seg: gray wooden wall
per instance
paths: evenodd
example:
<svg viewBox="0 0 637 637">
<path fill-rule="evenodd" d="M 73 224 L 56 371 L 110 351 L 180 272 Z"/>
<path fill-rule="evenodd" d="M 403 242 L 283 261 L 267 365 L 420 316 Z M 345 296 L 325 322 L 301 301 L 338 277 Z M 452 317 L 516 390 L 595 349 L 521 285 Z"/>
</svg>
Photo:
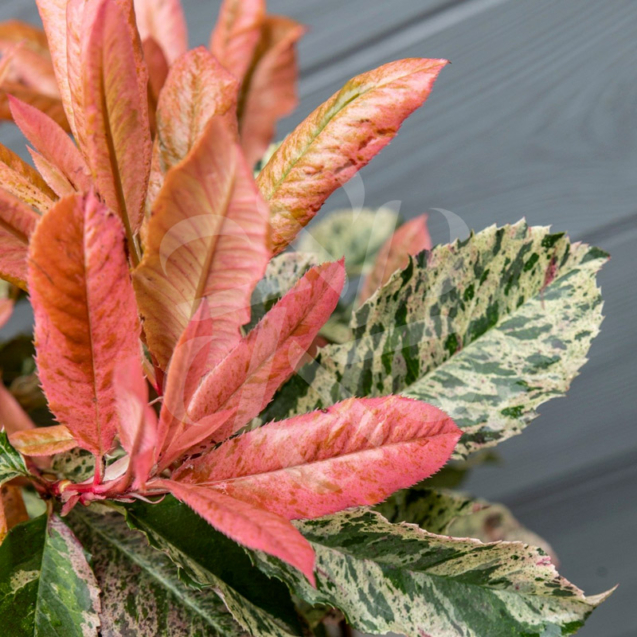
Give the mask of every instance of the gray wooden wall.
<svg viewBox="0 0 637 637">
<path fill-rule="evenodd" d="M 583 637 L 633 637 L 637 636 L 637 329 L 637 277 L 634 256 L 637 249 L 637 2 L 630 0 L 270 0 L 271 11 L 292 16 L 311 27 L 301 47 L 301 108 L 280 127 L 283 135 L 352 76 L 401 56 L 447 57 L 453 64 L 444 70 L 427 105 L 407 122 L 397 139 L 361 174 L 366 206 L 376 206 L 399 200 L 405 217 L 428 211 L 435 241 L 446 242 L 451 231 L 444 215 L 433 209 L 448 209 L 475 230 L 524 218 L 534 224 L 546 224 L 609 251 L 613 257 L 601 275 L 606 318 L 587 365 L 566 398 L 548 404 L 524 434 L 500 446 L 502 466 L 476 469 L 467 486 L 477 495 L 506 502 L 523 522 L 547 538 L 560 555 L 562 573 L 590 593 L 598 593 L 620 582 L 620 588 L 580 633 Z M 191 45 L 206 43 L 219 1 L 184 0 L 191 29 Z M 12 16 L 37 22 L 33 0 L 2 0 L 0 20 Z M 17 150 L 23 143 L 11 125 L 0 128 L 0 139 Z M 327 202 L 326 211 L 349 203 L 342 192 Z"/>
</svg>

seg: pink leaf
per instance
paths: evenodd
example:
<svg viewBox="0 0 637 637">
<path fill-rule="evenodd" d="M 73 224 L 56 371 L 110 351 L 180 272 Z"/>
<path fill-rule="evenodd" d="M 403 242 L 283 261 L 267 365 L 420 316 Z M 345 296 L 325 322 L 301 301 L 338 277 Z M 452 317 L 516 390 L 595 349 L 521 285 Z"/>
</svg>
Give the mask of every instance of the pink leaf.
<svg viewBox="0 0 637 637">
<path fill-rule="evenodd" d="M 277 121 L 292 112 L 298 104 L 297 88 L 298 72 L 296 44 L 305 32 L 305 27 L 294 21 L 283 17 L 269 16 L 263 21 L 261 38 L 253 65 L 253 71 L 242 88 L 242 94 L 239 104 L 240 129 L 241 143 L 248 161 L 253 165 L 261 159 L 275 135 Z"/>
<path fill-rule="evenodd" d="M 211 338 L 209 368 L 224 356 L 240 339 L 240 327 L 249 321 L 251 296 L 254 286 L 261 279 L 269 258 L 267 245 L 268 211 L 257 191 L 251 172 L 247 166 L 239 148 L 220 121 L 216 119 L 210 122 L 202 138 L 184 161 L 169 172 L 164 186 L 153 207 L 153 212 L 146 231 L 144 259 L 134 273 L 135 288 L 149 348 L 164 370 L 167 366 L 177 342 L 202 299 L 208 300 L 214 328 Z"/>
<path fill-rule="evenodd" d="M 378 289 L 386 283 L 394 272 L 407 266 L 410 257 L 424 250 L 430 250 L 432 246 L 431 238 L 427 226 L 427 215 L 422 215 L 409 221 L 400 227 L 387 241 L 377 255 L 373 269 L 368 275 L 359 295 L 359 303 L 363 303 Z"/>
<path fill-rule="evenodd" d="M 189 506 L 210 524 L 233 540 L 251 549 L 263 551 L 284 561 L 301 571 L 313 586 L 315 586 L 314 569 L 315 554 L 310 544 L 290 522 L 261 508 L 255 507 L 212 490 L 162 479 L 157 484 L 173 493 L 175 497 Z"/>
<path fill-rule="evenodd" d="M 15 122 L 36 151 L 50 164 L 57 168 L 76 191 L 88 191 L 91 185 L 86 164 L 75 144 L 61 127 L 49 117 L 37 109 L 13 97 L 9 97 L 12 115 Z"/>
<path fill-rule="evenodd" d="M 29 266 L 29 285 L 35 317 L 35 337 L 39 375 L 51 409 L 58 421 L 69 428 L 81 446 L 99 456 L 110 449 L 117 429 L 116 397 L 113 388 L 113 373 L 120 364 L 139 353 L 139 329 L 134 298 L 124 249 L 123 230 L 119 219 L 101 204 L 93 194 L 84 196 L 76 195 L 64 199 L 54 206 L 40 222 L 31 239 Z"/>
<path fill-rule="evenodd" d="M 12 315 L 14 307 L 15 302 L 12 298 L 4 297 L 0 297 L 0 330 L 4 327 L 10 319 Z M 1 244 L 1 238 L 0 240 L 0 246 Z M 0 264 L 0 269 L 2 267 Z"/>
<path fill-rule="evenodd" d="M 308 271 L 290 291 L 277 303 L 257 326 L 226 358 L 205 377 L 190 404 L 188 411 L 191 419 L 196 423 L 213 414 L 229 410 L 234 415 L 224 425 L 216 430 L 212 429 L 209 434 L 214 441 L 224 440 L 246 424 L 267 405 L 280 385 L 291 376 L 297 364 L 335 308 L 344 284 L 345 271 L 343 261 L 321 265 Z"/>
<path fill-rule="evenodd" d="M 261 36 L 261 28 L 265 15 L 265 0 L 224 0 L 221 7 L 217 23 L 212 33 L 210 43 L 210 50 L 223 66 L 239 80 L 243 80 L 252 62 L 255 51 Z"/>
<path fill-rule="evenodd" d="M 27 289 L 27 255 L 29 239 L 35 228 L 40 217 L 33 209 L 23 203 L 18 199 L 0 187 L 0 277 L 7 280 L 25 290 Z"/>
<path fill-rule="evenodd" d="M 334 190 L 345 183 L 394 137 L 403 121 L 426 100 L 440 71 L 447 62 L 443 60 L 414 58 L 393 62 L 353 78 L 343 88 L 317 109 L 289 135 L 258 176 L 257 182 L 264 197 L 270 204 L 272 217 L 274 252 L 282 251 L 313 217 Z"/>
<path fill-rule="evenodd" d="M 154 411 L 148 404 L 148 386 L 142 370 L 139 351 L 138 354 L 121 363 L 114 373 L 113 382 L 116 399 L 118 415 L 118 429 L 120 442 L 130 457 L 129 471 L 134 478 L 133 488 L 143 488 L 153 465 L 157 440 L 157 419 Z"/>
<path fill-rule="evenodd" d="M 180 0 L 134 0 L 134 4 L 138 28 L 142 42 L 151 37 L 162 49 L 170 66 L 187 50 L 188 38 L 186 21 Z"/>
<path fill-rule="evenodd" d="M 207 300 L 203 299 L 193 317 L 188 324 L 177 344 L 173 353 L 168 370 L 159 424 L 158 443 L 158 451 L 163 450 L 172 440 L 175 430 L 179 427 L 180 423 L 188 419 L 187 410 L 190 401 L 202 378 L 208 370 L 208 362 L 213 333 L 213 325 Z"/>
<path fill-rule="evenodd" d="M 236 129 L 235 109 L 238 86 L 237 82 L 204 47 L 200 47 L 189 52 L 174 64 L 161 92 L 156 116 L 157 137 L 153 150 L 152 169 L 147 198 L 147 208 L 151 207 L 163 184 L 166 173 L 184 160 L 203 135 L 210 120 L 215 116 L 224 117 L 229 130 Z"/>
<path fill-rule="evenodd" d="M 174 480 L 209 485 L 223 493 L 269 510 L 288 519 L 318 517 L 353 506 L 377 504 L 397 490 L 408 487 L 440 470 L 448 460 L 461 434 L 451 419 L 437 408 L 422 402 L 402 397 L 390 396 L 370 399 L 349 399 L 323 411 L 318 411 L 270 424 L 230 440 L 186 465 L 174 474 Z"/>
<path fill-rule="evenodd" d="M 114 0 L 100 0 L 94 4 L 87 5 L 82 24 L 82 48 L 81 53 L 83 86 L 81 107 L 85 115 L 85 139 L 78 139 L 85 154 L 99 191 L 111 209 L 118 211 L 127 228 L 127 235 L 132 236 L 141 226 L 145 196 L 149 176 L 152 145 L 148 117 L 146 69 L 140 70 L 136 43 L 129 31 L 125 15 Z M 143 79 L 143 93 L 139 86 Z"/>
</svg>

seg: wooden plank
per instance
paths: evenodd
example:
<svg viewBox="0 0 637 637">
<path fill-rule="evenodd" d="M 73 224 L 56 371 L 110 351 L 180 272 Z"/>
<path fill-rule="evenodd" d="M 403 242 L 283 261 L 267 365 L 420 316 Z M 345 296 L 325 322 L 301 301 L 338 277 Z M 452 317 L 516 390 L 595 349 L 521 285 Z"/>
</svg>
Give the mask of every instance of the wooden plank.
<svg viewBox="0 0 637 637">
<path fill-rule="evenodd" d="M 521 521 L 551 542 L 561 561 L 560 572 L 590 594 L 596 594 L 619 584 L 619 588 L 593 615 L 578 635 L 582 637 L 629 637 L 637 634 L 637 615 L 634 608 L 634 601 L 637 597 L 637 573 L 634 543 L 634 531 L 637 526 L 637 450 L 617 455 L 613 462 L 594 465 L 565 479 L 548 483 L 544 482 L 507 502 Z"/>
</svg>

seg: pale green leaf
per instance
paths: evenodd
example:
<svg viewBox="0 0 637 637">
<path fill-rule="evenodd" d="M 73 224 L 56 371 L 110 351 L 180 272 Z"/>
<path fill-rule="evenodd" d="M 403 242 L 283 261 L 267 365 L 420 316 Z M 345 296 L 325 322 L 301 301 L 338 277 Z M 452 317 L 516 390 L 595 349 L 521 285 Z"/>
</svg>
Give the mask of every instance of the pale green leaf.
<svg viewBox="0 0 637 637">
<path fill-rule="evenodd" d="M 188 586 L 179 578 L 178 569 L 168 557 L 150 547 L 142 534 L 129 529 L 123 517 L 113 512 L 102 514 L 89 510 L 75 509 L 69 517 L 69 522 L 78 537 L 91 553 L 96 578 L 102 591 L 101 633 L 103 637 L 116 637 L 122 635 L 134 635 L 138 637 L 154 637 L 167 634 L 173 637 L 237 637 L 247 635 L 234 620 L 221 600 L 212 589 L 198 591 Z"/>
<path fill-rule="evenodd" d="M 257 556 L 259 566 L 267 573 L 283 578 L 297 595 L 310 604 L 328 604 L 341 609 L 351 625 L 361 631 L 382 634 L 392 631 L 411 637 L 430 635 L 437 637 L 507 637 L 515 636 L 554 637 L 574 634 L 608 594 L 590 597 L 561 577 L 542 550 L 520 543 L 507 542 L 484 544 L 478 541 L 431 534 L 413 525 L 392 525 L 378 513 L 358 508 L 320 519 L 297 522 L 297 527 L 311 543 L 317 554 L 317 589 L 313 588 L 284 564 L 263 554 Z"/>
<path fill-rule="evenodd" d="M 0 547 L 0 615 L 2 623 L 2 634 L 14 637 L 97 637 L 99 626 L 99 590 L 83 549 L 69 528 L 55 515 L 49 519 L 44 515 L 12 528 Z"/>
<path fill-rule="evenodd" d="M 348 343 L 323 348 L 315 361 L 305 367 L 282 389 L 262 418 L 266 421 L 326 407 L 350 396 L 377 396 L 398 393 L 434 404 L 449 414 L 465 433 L 455 452 L 460 458 L 480 448 L 494 445 L 520 432 L 537 414 L 537 407 L 551 398 L 563 395 L 585 361 L 593 337 L 600 331 L 602 301 L 594 276 L 608 258 L 601 250 L 569 241 L 563 234 L 550 234 L 549 228 L 530 228 L 522 221 L 514 226 L 492 227 L 467 239 L 411 258 L 410 263 L 354 313 L 351 324 L 355 339 Z"/>
<path fill-rule="evenodd" d="M 296 245 L 300 252 L 315 255 L 319 263 L 337 260 L 345 256 L 346 271 L 349 277 L 356 277 L 371 269 L 376 255 L 384 243 L 394 232 L 399 222 L 398 214 L 389 208 L 379 208 L 378 210 L 364 209 L 356 210 L 348 209 L 335 211 L 303 230 Z"/>
<path fill-rule="evenodd" d="M 16 451 L 9 441 L 7 433 L 3 429 L 0 432 L 0 485 L 1 485 L 21 475 L 28 475 L 28 471 L 24 460 L 18 451 Z"/>
</svg>

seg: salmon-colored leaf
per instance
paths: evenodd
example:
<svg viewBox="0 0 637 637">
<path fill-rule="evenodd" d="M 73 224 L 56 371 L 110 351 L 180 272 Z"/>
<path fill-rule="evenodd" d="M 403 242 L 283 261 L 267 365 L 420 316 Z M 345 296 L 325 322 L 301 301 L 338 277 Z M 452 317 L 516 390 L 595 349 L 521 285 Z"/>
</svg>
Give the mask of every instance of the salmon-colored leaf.
<svg viewBox="0 0 637 637">
<path fill-rule="evenodd" d="M 155 451 L 157 440 L 157 419 L 154 411 L 148 403 L 149 392 L 147 383 L 143 373 L 139 351 L 136 356 L 122 362 L 115 371 L 113 381 L 116 398 L 119 421 L 118 431 L 120 442 L 130 457 L 129 472 L 134 478 L 133 488 L 139 488 L 144 486 L 154 462 Z"/>
<path fill-rule="evenodd" d="M 57 198 L 54 193 L 36 170 L 25 162 L 11 150 L 0 144 L 0 183 L 3 189 L 40 213 L 46 212 Z"/>
<path fill-rule="evenodd" d="M 5 326 L 12 316 L 15 303 L 14 299 L 9 296 L 5 296 L 4 293 L 3 286 L 8 286 L 8 284 L 4 283 L 0 285 L 0 292 L 3 296 L 0 296 L 0 330 Z M 1 260 L 0 262 L 0 269 L 1 267 Z"/>
<path fill-rule="evenodd" d="M 28 431 L 35 428 L 34 424 L 18 402 L 8 389 L 0 381 L 0 429 L 5 429 L 7 433 L 10 437 L 19 432 Z"/>
<path fill-rule="evenodd" d="M 47 96 L 31 88 L 7 81 L 2 86 L 0 90 L 0 120 L 12 120 L 12 116 L 9 105 L 8 96 L 9 94 L 36 108 L 45 113 L 67 132 L 70 132 L 70 126 L 66 117 L 62 103 L 59 98 Z"/>
<path fill-rule="evenodd" d="M 299 281 L 270 311 L 250 333 L 224 360 L 203 379 L 189 406 L 188 412 L 192 420 L 197 423 L 210 415 L 229 410 L 233 415 L 222 426 L 209 432 L 210 439 L 214 441 L 224 440 L 245 425 L 267 405 L 280 385 L 291 376 L 297 364 L 335 308 L 344 284 L 345 273 L 343 261 L 313 267 Z"/>
<path fill-rule="evenodd" d="M 0 187 L 0 277 L 7 280 L 25 290 L 27 289 L 27 255 L 29 239 L 36 226 L 39 216 L 35 211 L 5 190 Z M 0 162 L 0 173 L 2 164 Z"/>
<path fill-rule="evenodd" d="M 14 121 L 39 155 L 62 174 L 76 191 L 88 191 L 91 185 L 86 164 L 81 154 L 71 139 L 59 125 L 45 114 L 34 107 L 14 97 L 10 97 L 10 106 Z"/>
<path fill-rule="evenodd" d="M 242 82 L 248 71 L 261 36 L 261 30 L 265 15 L 265 0 L 223 0 L 217 22 L 211 36 L 210 49 L 214 55 L 229 72 Z"/>
<path fill-rule="evenodd" d="M 260 41 L 256 50 L 252 68 L 243 85 L 239 105 L 240 132 L 242 147 L 249 162 L 253 165 L 261 159 L 274 137 L 278 120 L 292 112 L 298 104 L 297 86 L 298 70 L 296 44 L 305 32 L 305 27 L 289 18 L 269 16 L 263 21 Z"/>
<path fill-rule="evenodd" d="M 224 127 L 222 121 L 216 119 L 210 122 L 203 136 L 184 162 L 170 171 L 155 203 L 146 233 L 144 259 L 134 273 L 134 283 L 148 345 L 162 368 L 166 368 L 177 342 L 202 299 L 208 299 L 213 325 L 210 359 L 211 366 L 228 352 L 239 340 L 241 326 L 249 321 L 252 290 L 263 274 L 269 258 L 267 244 L 268 210 L 260 196 L 239 147 Z"/>
<path fill-rule="evenodd" d="M 314 552 L 310 544 L 292 525 L 289 521 L 268 511 L 208 489 L 167 480 L 160 480 L 157 485 L 168 490 L 177 498 L 189 506 L 210 524 L 233 540 L 251 549 L 263 551 L 284 561 L 301 571 L 313 586 L 315 586 L 314 569 Z"/>
<path fill-rule="evenodd" d="M 137 25 L 142 42 L 152 38 L 161 48 L 170 66 L 186 51 L 188 43 L 187 26 L 180 0 L 134 0 Z"/>
<path fill-rule="evenodd" d="M 429 250 L 433 247 L 427 226 L 427 215 L 422 215 L 409 221 L 400 227 L 386 242 L 377 255 L 372 271 L 368 274 L 359 295 L 359 303 L 366 301 L 374 292 L 385 284 L 396 270 L 405 268 L 409 261 L 409 256 L 414 256 L 424 250 Z"/>
<path fill-rule="evenodd" d="M 142 220 L 144 200 L 149 176 L 152 145 L 148 117 L 147 74 L 141 91 L 136 45 L 128 28 L 125 15 L 114 0 L 99 0 L 92 11 L 87 10 L 84 16 L 82 40 L 83 103 L 85 115 L 85 145 L 83 149 L 100 193 L 110 208 L 119 212 L 130 238 L 139 228 Z"/>
<path fill-rule="evenodd" d="M 376 504 L 397 490 L 408 487 L 438 471 L 448 460 L 461 434 L 451 419 L 438 409 L 423 402 L 396 396 L 382 398 L 348 399 L 329 408 L 267 425 L 226 442 L 216 449 L 187 464 L 173 476 L 175 480 L 207 484 L 223 493 L 269 510 L 289 519 L 318 517 L 354 506 Z"/>
<path fill-rule="evenodd" d="M 169 70 L 169 66 L 163 51 L 153 38 L 147 38 L 143 44 L 144 56 L 148 70 L 149 77 L 148 90 L 149 114 L 149 121 L 152 135 L 154 136 L 156 132 L 156 112 L 161 92 L 168 76 Z"/>
<path fill-rule="evenodd" d="M 111 447 L 118 425 L 115 393 L 113 389 L 113 371 L 124 361 L 139 353 L 139 329 L 134 299 L 124 248 L 124 234 L 120 220 L 92 195 L 67 197 L 55 205 L 40 222 L 31 240 L 29 267 L 29 285 L 35 316 L 35 339 L 39 376 L 51 410 L 61 424 L 67 425 L 80 446 L 100 456 Z"/>
<path fill-rule="evenodd" d="M 77 191 L 58 167 L 51 163 L 33 149 L 29 148 L 29 152 L 32 158 L 33 162 L 40 174 L 46 182 L 49 187 L 61 198 L 73 194 Z"/>
<path fill-rule="evenodd" d="M 203 46 L 189 52 L 175 63 L 172 68 L 161 93 L 156 116 L 157 136 L 153 150 L 152 169 L 147 198 L 147 210 L 155 200 L 163 184 L 166 173 L 184 159 L 200 139 L 213 116 L 224 116 L 229 130 L 236 129 L 235 109 L 238 89 L 238 83 Z"/>
<path fill-rule="evenodd" d="M 317 109 L 285 140 L 258 176 L 257 182 L 262 193 L 271 206 L 274 245 L 276 253 L 283 250 L 316 213 L 330 194 L 346 182 L 394 137 L 403 121 L 426 100 L 437 76 L 447 62 L 443 60 L 413 58 L 390 63 L 358 76 L 347 82 L 343 88 Z"/>
<path fill-rule="evenodd" d="M 17 432 L 10 436 L 10 441 L 16 450 L 24 455 L 36 457 L 49 456 L 68 451 L 78 446 L 77 442 L 68 428 L 62 424 L 57 426 L 41 427 L 26 431 Z"/>
<path fill-rule="evenodd" d="M 22 491 L 19 486 L 3 485 L 0 489 L 0 545 L 9 531 L 16 525 L 29 520 L 29 516 L 22 496 Z"/>
<path fill-rule="evenodd" d="M 193 318 L 189 322 L 178 342 L 173 353 L 167 375 L 159 424 L 158 443 L 158 453 L 170 444 L 176 430 L 183 421 L 187 420 L 187 408 L 190 401 L 201 380 L 208 370 L 208 362 L 213 333 L 213 325 L 207 300 L 203 298 Z"/>
</svg>

